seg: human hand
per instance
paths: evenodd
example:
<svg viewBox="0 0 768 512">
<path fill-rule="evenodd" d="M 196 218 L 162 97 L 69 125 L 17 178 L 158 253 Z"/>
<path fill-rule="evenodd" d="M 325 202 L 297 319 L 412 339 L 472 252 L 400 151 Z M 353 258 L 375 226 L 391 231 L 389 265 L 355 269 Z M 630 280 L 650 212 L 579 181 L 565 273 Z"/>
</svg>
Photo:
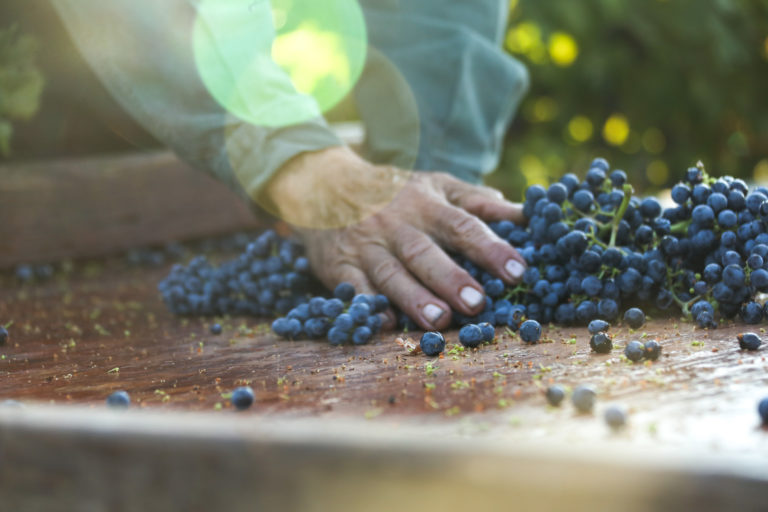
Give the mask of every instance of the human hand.
<svg viewBox="0 0 768 512">
<path fill-rule="evenodd" d="M 450 325 L 452 310 L 468 315 L 478 314 L 484 307 L 483 287 L 455 262 L 444 250 L 460 253 L 493 275 L 510 284 L 519 282 L 525 267 L 524 260 L 515 249 L 492 232 L 484 222 L 504 220 L 523 222 L 522 206 L 505 201 L 499 191 L 465 183 L 445 173 L 421 172 L 412 173 L 386 166 L 375 166 L 363 160 L 346 147 L 335 147 L 320 151 L 302 154 L 289 161 L 267 187 L 264 198 L 282 218 L 295 226 L 306 247 L 308 259 L 316 276 L 330 289 L 346 280 L 354 285 L 358 293 L 382 293 L 424 329 L 441 329 Z M 388 324 L 395 320 L 390 312 Z"/>
</svg>

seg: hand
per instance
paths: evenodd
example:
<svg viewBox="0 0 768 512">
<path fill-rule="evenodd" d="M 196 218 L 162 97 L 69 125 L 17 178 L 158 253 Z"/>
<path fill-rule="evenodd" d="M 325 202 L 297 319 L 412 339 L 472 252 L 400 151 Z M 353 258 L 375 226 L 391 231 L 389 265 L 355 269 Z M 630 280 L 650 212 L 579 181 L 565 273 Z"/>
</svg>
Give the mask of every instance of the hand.
<svg viewBox="0 0 768 512">
<path fill-rule="evenodd" d="M 450 325 L 452 309 L 469 316 L 479 313 L 484 307 L 483 287 L 447 255 L 443 248 L 463 255 L 507 283 L 518 283 L 526 265 L 517 251 L 491 231 L 483 221 L 509 220 L 523 222 L 522 206 L 505 201 L 498 191 L 465 183 L 445 173 L 419 172 L 411 173 L 390 167 L 372 165 L 342 146 L 321 151 L 301 154 L 286 164 L 267 187 L 265 199 L 283 219 L 294 225 L 304 242 L 313 271 L 329 289 L 343 281 L 351 282 L 359 293 L 382 293 L 424 329 L 441 329 Z M 389 313 L 390 325 L 395 318 Z"/>
</svg>

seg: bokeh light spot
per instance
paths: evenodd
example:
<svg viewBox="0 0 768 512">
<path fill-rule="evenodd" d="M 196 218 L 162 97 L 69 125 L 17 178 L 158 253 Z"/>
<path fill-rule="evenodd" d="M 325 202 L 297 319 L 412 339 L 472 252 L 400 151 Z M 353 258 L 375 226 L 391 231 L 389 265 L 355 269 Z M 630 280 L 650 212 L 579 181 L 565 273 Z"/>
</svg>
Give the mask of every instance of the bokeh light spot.
<svg viewBox="0 0 768 512">
<path fill-rule="evenodd" d="M 562 32 L 555 32 L 550 36 L 548 48 L 550 59 L 557 65 L 563 67 L 569 66 L 577 59 L 579 52 L 578 45 L 574 38 L 569 34 Z"/>
<path fill-rule="evenodd" d="M 651 154 L 659 154 L 666 148 L 666 139 L 663 133 L 658 128 L 650 128 L 645 130 L 642 137 L 642 143 L 644 150 Z"/>
<path fill-rule="evenodd" d="M 669 176 L 669 170 L 667 164 L 661 160 L 653 160 L 648 165 L 646 169 L 646 177 L 650 183 L 656 186 L 664 185 L 667 181 Z"/>
<path fill-rule="evenodd" d="M 540 28 L 535 24 L 530 22 L 523 22 L 509 29 L 506 39 L 506 44 L 509 50 L 514 53 L 527 54 L 543 51 L 543 45 Z"/>
<path fill-rule="evenodd" d="M 352 89 L 360 76 L 366 59 L 367 35 L 363 15 L 358 3 L 345 0 L 318 2 L 311 0 L 256 0 L 249 5 L 238 0 L 201 0 L 198 5 L 193 37 L 196 64 L 202 80 L 213 97 L 230 113 L 252 124 L 277 127 L 301 123 L 320 116 L 340 102 Z"/>
<path fill-rule="evenodd" d="M 548 174 L 546 168 L 540 159 L 536 155 L 530 154 L 526 154 L 521 157 L 520 162 L 520 170 L 526 179 L 527 184 L 528 186 L 536 184 L 547 186 L 548 184 Z"/>
<path fill-rule="evenodd" d="M 576 116 L 569 121 L 567 130 L 570 137 L 575 141 L 581 143 L 588 141 L 593 136 L 594 129 L 592 121 L 587 116 Z"/>
<path fill-rule="evenodd" d="M 606 121 L 603 128 L 603 136 L 606 142 L 615 146 L 621 146 L 626 141 L 630 131 L 629 121 L 621 114 L 612 114 Z"/>
<path fill-rule="evenodd" d="M 344 42 L 338 34 L 320 29 L 314 22 L 305 22 L 295 30 L 278 36 L 272 46 L 272 56 L 275 62 L 288 72 L 294 84 L 299 92 L 314 96 L 325 111 L 342 98 L 336 97 L 336 91 L 351 89 L 351 66 L 343 47 Z M 307 48 L 312 48 L 313 59 L 306 59 Z"/>
<path fill-rule="evenodd" d="M 753 175 L 755 182 L 762 184 L 768 183 L 768 159 L 761 159 L 756 165 L 753 172 Z"/>
</svg>

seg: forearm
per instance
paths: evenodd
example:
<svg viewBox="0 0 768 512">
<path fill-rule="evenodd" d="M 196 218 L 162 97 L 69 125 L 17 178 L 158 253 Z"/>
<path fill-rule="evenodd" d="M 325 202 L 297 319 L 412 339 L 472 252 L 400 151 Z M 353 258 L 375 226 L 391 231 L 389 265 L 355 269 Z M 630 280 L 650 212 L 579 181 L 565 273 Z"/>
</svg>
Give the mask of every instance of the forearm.
<svg viewBox="0 0 768 512">
<path fill-rule="evenodd" d="M 126 111 L 159 140 L 173 149 L 185 160 L 197 168 L 210 173 L 248 199 L 258 199 L 265 184 L 289 160 L 300 153 L 322 149 L 342 144 L 321 117 L 307 118 L 305 122 L 284 127 L 259 126 L 243 120 L 227 110 L 215 100 L 200 77 L 190 37 L 196 14 L 194 7 L 185 0 L 165 0 L 161 2 L 114 0 L 52 0 L 79 49 L 106 87 Z M 280 97 L 283 102 L 292 92 L 285 90 Z"/>
</svg>

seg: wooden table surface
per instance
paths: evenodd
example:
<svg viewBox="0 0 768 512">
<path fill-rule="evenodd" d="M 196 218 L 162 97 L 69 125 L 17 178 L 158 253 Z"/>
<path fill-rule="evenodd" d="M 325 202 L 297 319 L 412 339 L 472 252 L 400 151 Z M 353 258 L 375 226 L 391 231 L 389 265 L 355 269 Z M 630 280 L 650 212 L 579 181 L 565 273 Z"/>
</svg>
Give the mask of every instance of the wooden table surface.
<svg viewBox="0 0 768 512">
<path fill-rule="evenodd" d="M 748 327 L 736 323 L 713 330 L 701 330 L 677 318 L 653 319 L 636 333 L 621 325 L 612 328 L 616 349 L 606 356 L 590 353 L 586 328 L 545 326 L 542 343 L 529 345 L 498 328 L 496 342 L 473 350 L 460 350 L 455 330 L 445 333 L 449 349 L 439 359 L 409 354 L 396 341 L 397 336 L 418 342 L 418 334 L 381 333 L 367 346 L 334 347 L 322 341 L 281 341 L 268 331 L 268 319 L 218 318 L 224 328 L 222 335 L 211 335 L 207 328 L 215 319 L 174 317 L 166 310 L 155 288 L 168 268 L 137 268 L 117 258 L 84 264 L 45 283 L 20 286 L 9 274 L 0 275 L 0 325 L 11 321 L 9 342 L 0 348 L 0 400 L 11 399 L 27 404 L 73 405 L 73 418 L 93 410 L 94 419 L 106 414 L 105 397 L 119 388 L 130 392 L 133 410 L 162 414 L 170 423 L 191 421 L 215 435 L 212 425 L 274 425 L 273 432 L 296 424 L 306 437 L 351 429 L 359 439 L 380 431 L 407 439 L 430 439 L 467 448 L 485 443 L 506 451 L 544 446 L 556 451 L 581 447 L 593 453 L 632 460 L 649 459 L 661 465 L 671 460 L 695 461 L 704 456 L 728 473 L 744 473 L 768 483 L 768 429 L 760 426 L 756 408 L 759 399 L 768 395 L 768 346 L 751 353 L 740 350 L 735 335 Z M 591 383 L 599 392 L 594 414 L 577 414 L 569 401 L 557 409 L 547 406 L 542 390 L 554 382 L 569 387 Z M 620 348 L 630 339 L 658 339 L 664 350 L 658 362 L 633 364 L 624 359 Z M 613 434 L 603 422 L 603 409 L 613 402 L 629 408 L 629 426 Z M 255 405 L 244 413 L 233 410 L 226 394 L 247 383 L 256 391 Z M 58 408 L 52 428 L 65 424 L 66 408 Z M 17 413 L 0 406 L 0 435 L 5 416 Z M 114 422 L 84 420 L 80 423 L 114 426 Z M 38 417 L 31 413 L 25 425 L 36 425 Z M 593 457 L 583 454 L 582 463 L 594 463 Z M 700 462 L 685 462 L 693 472 Z M 748 328 L 765 336 L 760 325 Z M 132 418 L 128 424 L 142 424 L 140 419 Z"/>
<path fill-rule="evenodd" d="M 268 331 L 268 319 L 236 318 L 217 319 L 225 329 L 220 336 L 208 332 L 209 318 L 177 318 L 167 312 L 155 288 L 168 268 L 135 268 L 115 259 L 79 265 L 72 271 L 44 284 L 19 286 L 8 274 L 0 278 L 0 325 L 12 321 L 9 343 L 0 348 L 0 399 L 103 407 L 106 396 L 114 390 L 127 389 L 136 408 L 206 411 L 234 414 L 226 396 L 236 386 L 250 384 L 257 394 L 254 406 L 243 414 L 366 418 L 375 421 L 412 421 L 460 426 L 480 422 L 486 426 L 533 436 L 560 430 L 598 437 L 607 435 L 600 413 L 606 403 L 621 403 L 630 409 L 630 427 L 623 435 L 630 442 L 707 443 L 734 449 L 768 448 L 768 433 L 758 428 L 757 399 L 768 395 L 768 346 L 756 352 L 740 351 L 735 335 L 748 328 L 766 336 L 760 326 L 728 325 L 715 330 L 701 330 L 679 319 L 654 319 L 634 334 L 621 325 L 613 328 L 617 348 L 630 339 L 656 339 L 663 345 L 663 356 L 655 363 L 632 364 L 624 359 L 620 348 L 605 356 L 590 353 L 586 328 L 545 326 L 542 343 L 528 346 L 499 328 L 496 343 L 472 350 L 460 350 L 456 332 L 445 332 L 448 348 L 441 358 L 409 355 L 395 340 L 398 336 L 418 342 L 418 334 L 381 333 L 369 346 L 334 347 L 322 341 L 281 341 Z M 582 384 L 594 384 L 599 394 L 595 416 L 576 415 L 569 402 L 556 410 L 547 406 L 542 391 L 551 382 L 573 387 Z"/>
</svg>

